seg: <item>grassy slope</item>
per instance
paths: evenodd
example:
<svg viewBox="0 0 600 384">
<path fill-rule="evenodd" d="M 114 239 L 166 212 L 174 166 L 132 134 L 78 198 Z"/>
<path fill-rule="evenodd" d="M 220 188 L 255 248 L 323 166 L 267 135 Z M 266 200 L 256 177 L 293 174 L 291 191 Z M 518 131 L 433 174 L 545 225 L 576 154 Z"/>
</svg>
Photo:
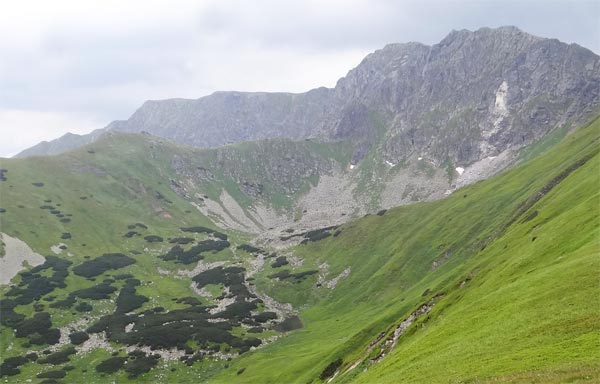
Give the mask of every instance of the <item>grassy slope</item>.
<svg viewBox="0 0 600 384">
<path fill-rule="evenodd" d="M 365 364 L 334 381 L 443 382 L 495 378 L 501 381 L 519 380 L 528 382 L 539 375 L 546 381 L 598 374 L 593 358 L 598 349 L 598 309 L 589 300 L 598 296 L 597 278 L 598 224 L 598 155 L 578 169 L 529 210 L 539 210 L 535 219 L 520 225 L 521 218 L 503 232 L 520 205 L 576 160 L 598 150 L 599 121 L 570 136 L 554 150 L 496 178 L 464 188 L 442 201 L 398 208 L 344 225 L 341 236 L 297 248 L 294 252 L 305 259 L 302 271 L 328 262 L 330 279 L 350 265 L 352 273 L 333 290 L 315 287 L 315 275 L 300 284 L 279 283 L 265 277 L 274 271 L 268 268 L 257 277 L 257 285 L 276 298 L 304 308 L 301 315 L 306 328 L 293 332 L 275 343 L 228 363 L 203 361 L 189 368 L 177 363 L 140 377 L 139 381 L 190 382 L 207 378 L 215 382 L 308 382 L 316 379 L 328 363 L 341 356 L 346 366 L 366 356 L 365 348 L 381 332 L 388 332 L 422 303 L 441 291 L 446 294 L 434 308 L 425 327 L 412 327 L 392 354 L 363 374 Z M 184 150 L 146 140 L 133 147 L 125 135 L 109 143 L 111 149 L 105 153 L 96 143 L 94 155 L 84 149 L 40 162 L 32 159 L 2 161 L 2 168 L 9 168 L 8 181 L 2 183 L 0 206 L 8 210 L 0 216 L 3 232 L 20 237 L 40 253 L 48 254 L 48 245 L 59 243 L 61 232 L 72 232 L 74 239 L 66 240 L 75 262 L 85 255 L 132 250 L 147 246 L 142 238 L 123 239 L 127 224 L 142 221 L 150 227 L 146 233 L 172 237 L 180 225 L 211 225 L 207 220 L 171 191 L 168 184 L 173 172 L 168 165 L 172 151 Z M 161 305 L 172 309 L 171 297 L 191 294 L 186 280 L 159 279 L 155 267 L 169 268 L 165 262 L 137 255 L 138 263 L 124 270 L 147 282 L 155 281 L 157 285 L 143 284 L 137 292 L 158 298 L 146 306 Z M 60 211 L 73 214 L 71 223 L 63 224 L 39 207 L 48 198 L 61 203 Z M 65 164 L 91 163 L 110 171 L 110 176 L 99 177 L 90 172 L 74 175 Z M 74 366 L 93 366 L 110 354 L 98 351 L 73 359 Z M 68 373 L 70 381 L 103 382 L 107 379 L 77 370 Z M 80 288 L 89 283 L 71 274 L 68 290 Z M 450 251 L 452 256 L 438 268 L 432 271 L 432 262 Z M 58 327 L 73 320 L 69 313 L 52 318 Z M 15 340 L 5 328 L 2 333 L 2 349 Z M 30 364 L 22 367 L 24 378 L 36 371 L 38 365 Z M 161 192 L 172 204 L 156 199 L 153 189 Z M 468 275 L 473 279 L 462 288 L 456 288 Z M 30 185 L 38 180 L 45 183 L 44 188 Z M 31 307 L 18 309 L 30 315 Z M 123 373 L 112 378 L 125 381 Z M 98 304 L 97 312 L 109 306 Z M 163 245 L 150 246 L 158 251 Z"/>
<path fill-rule="evenodd" d="M 394 209 L 382 217 L 371 216 L 345 226 L 339 237 L 296 249 L 296 254 L 305 257 L 306 266 L 329 262 L 332 277 L 349 265 L 353 272 L 332 291 L 318 290 L 307 282 L 302 288 L 313 292 L 297 295 L 294 288 L 283 283 L 270 291 L 275 297 L 308 302 L 322 300 L 301 313 L 306 327 L 272 345 L 238 360 L 231 369 L 212 379 L 218 382 L 318 382 L 318 374 L 332 361 L 339 357 L 345 361 L 344 371 L 354 361 L 364 358 L 366 346 L 381 332 L 388 332 L 421 304 L 437 293 L 445 294 L 430 314 L 428 323 L 413 325 L 392 353 L 376 366 L 361 365 L 350 373 L 338 377 L 334 382 L 453 382 L 491 380 L 529 382 L 540 376 L 542 382 L 598 378 L 600 370 L 596 357 L 598 350 L 598 288 L 598 189 L 599 179 L 598 133 L 600 121 L 596 120 L 592 125 L 573 134 L 548 153 L 500 176 L 462 189 L 445 200 Z M 519 207 L 565 169 L 582 157 L 595 156 L 570 175 L 526 212 L 519 212 Z M 453 255 L 440 267 L 432 272 L 432 263 L 449 249 Z M 535 209 L 538 216 L 525 223 L 520 222 Z M 460 289 L 458 284 L 468 277 L 472 279 Z M 235 374 L 239 368 L 246 368 L 242 375 Z M 506 228 L 518 211 L 519 217 Z"/>
</svg>

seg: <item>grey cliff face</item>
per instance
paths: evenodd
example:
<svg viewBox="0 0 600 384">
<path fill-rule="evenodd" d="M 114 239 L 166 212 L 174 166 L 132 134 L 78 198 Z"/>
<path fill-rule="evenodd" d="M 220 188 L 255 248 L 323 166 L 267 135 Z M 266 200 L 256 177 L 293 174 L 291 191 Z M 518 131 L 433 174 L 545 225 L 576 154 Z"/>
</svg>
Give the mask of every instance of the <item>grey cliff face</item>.
<svg viewBox="0 0 600 384">
<path fill-rule="evenodd" d="M 552 130 L 568 122 L 580 122 L 599 108 L 600 58 L 592 52 L 574 44 L 568 45 L 555 40 L 535 37 L 510 26 L 496 29 L 485 28 L 475 31 L 453 31 L 437 45 L 429 46 L 417 43 L 393 44 L 371 54 L 339 81 L 334 89 L 320 88 L 301 94 L 220 92 L 195 100 L 174 99 L 147 102 L 126 121 L 115 121 L 105 129 L 129 132 L 144 131 L 185 144 L 203 148 L 216 147 L 229 143 L 280 137 L 296 140 L 317 137 L 327 141 L 349 139 L 356 145 L 352 162 L 359 162 L 366 153 L 377 145 L 384 159 L 394 163 L 416 156 L 425 156 L 438 164 L 448 160 L 458 165 L 466 165 L 511 148 L 516 148 L 533 142 Z M 77 139 L 66 143 L 29 149 L 20 155 L 57 153 L 77 146 Z"/>
</svg>

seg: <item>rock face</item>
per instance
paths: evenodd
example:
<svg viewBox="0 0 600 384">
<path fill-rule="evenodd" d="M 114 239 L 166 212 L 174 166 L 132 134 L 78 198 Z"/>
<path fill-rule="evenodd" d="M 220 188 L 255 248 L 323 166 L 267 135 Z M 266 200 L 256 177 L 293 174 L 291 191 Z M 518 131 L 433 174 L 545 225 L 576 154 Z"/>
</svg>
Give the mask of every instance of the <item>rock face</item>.
<svg viewBox="0 0 600 384">
<path fill-rule="evenodd" d="M 377 142 L 383 142 L 382 154 L 387 161 L 395 163 L 412 156 L 425 156 L 438 164 L 448 160 L 458 165 L 467 165 L 476 161 L 534 141 L 555 128 L 569 122 L 579 122 L 599 107 L 600 71 L 600 58 L 592 52 L 575 44 L 568 45 L 553 39 L 545 39 L 527 34 L 514 27 L 503 27 L 496 29 L 483 28 L 474 32 L 465 30 L 452 32 L 438 44 L 429 46 L 417 43 L 391 44 L 369 55 L 332 89 L 320 88 L 301 94 L 220 92 L 195 100 L 175 99 L 145 102 L 127 121 L 115 121 L 104 129 L 131 132 L 144 131 L 185 144 L 200 147 L 216 147 L 228 143 L 280 137 L 296 140 L 313 137 L 329 140 L 351 139 L 355 144 L 354 163 L 359 161 Z M 23 152 L 17 156 L 53 154 L 93 141 L 98 135 L 97 130 L 91 137 L 71 135 L 50 143 L 44 143 Z"/>
</svg>

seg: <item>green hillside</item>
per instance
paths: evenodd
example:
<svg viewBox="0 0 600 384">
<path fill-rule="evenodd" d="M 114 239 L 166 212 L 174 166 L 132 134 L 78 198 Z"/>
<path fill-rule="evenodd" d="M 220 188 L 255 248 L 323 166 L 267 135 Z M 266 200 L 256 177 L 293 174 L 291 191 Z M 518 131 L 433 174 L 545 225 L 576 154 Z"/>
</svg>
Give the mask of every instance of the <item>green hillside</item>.
<svg viewBox="0 0 600 384">
<path fill-rule="evenodd" d="M 217 381 L 268 382 L 315 382 L 326 367 L 339 358 L 344 362 L 334 382 L 533 382 L 592 381 L 600 377 L 597 355 L 600 350 L 598 293 L 599 259 L 599 136 L 600 120 L 568 137 L 558 146 L 544 155 L 498 177 L 464 188 L 442 201 L 392 209 L 381 216 L 374 215 L 344 226 L 340 236 L 299 248 L 296 252 L 313 265 L 328 262 L 333 277 L 349 265 L 353 272 L 332 291 L 313 288 L 311 297 L 292 286 L 272 288 L 273 297 L 307 302 L 320 301 L 302 312 L 305 328 L 262 350 L 237 361 L 232 369 L 217 377 Z M 400 338 L 395 349 L 378 363 L 369 364 L 381 352 L 380 346 L 398 325 L 424 303 L 435 303 L 428 315 L 419 317 Z M 434 261 L 442 262 L 436 269 L 431 268 Z M 246 368 L 242 375 L 235 375 L 239 368 Z M 357 361 L 359 366 L 345 373 Z"/>
<path fill-rule="evenodd" d="M 494 178 L 458 190 L 444 200 L 390 209 L 331 229 L 296 235 L 305 243 L 283 251 L 237 248 L 250 240 L 246 233 L 220 230 L 190 204 L 198 197 L 182 197 L 171 182 L 182 178 L 172 166 L 174 152 L 185 160 L 183 168 L 220 161 L 236 162 L 261 148 L 240 146 L 231 154 L 186 149 L 155 138 L 140 139 L 139 135 L 114 135 L 85 148 L 57 157 L 1 160 L 6 180 L 0 182 L 1 232 L 20 239 L 41 255 L 53 255 L 52 262 L 15 277 L 13 287 L 1 287 L 2 329 L 1 338 L 2 380 L 21 382 L 54 370 L 57 382 L 246 382 L 250 383 L 313 382 L 374 382 L 592 382 L 600 379 L 600 308 L 599 297 L 600 119 L 523 164 Z M 349 160 L 343 145 L 332 148 L 307 142 L 274 144 L 283 153 L 293 146 L 319 163 L 344 164 Z M 107 331 L 109 342 L 89 352 L 73 342 L 46 345 L 66 325 L 91 336 Z M 244 207 L 234 174 L 214 174 L 212 180 L 198 184 L 197 194 L 211 198 L 224 188 Z M 156 361 L 150 352 L 135 352 L 135 344 L 186 349 L 184 358 Z M 265 196 L 284 210 L 296 196 L 263 179 Z M 207 311 L 220 300 L 197 295 L 197 288 L 234 300 L 211 316 Z M 275 313 L 265 297 L 294 306 L 288 313 Z M 162 345 L 154 345 L 161 333 L 141 335 L 156 325 L 169 328 Z M 253 161 L 240 165 L 242 173 L 259 178 L 262 174 Z M 307 173 L 294 192 L 300 195 L 315 178 Z M 193 269 L 199 259 L 209 266 L 203 271 Z M 49 247 L 61 244 L 66 248 L 55 254 Z M 74 325 L 81 316 L 88 319 L 85 325 Z M 44 312 L 51 318 L 50 326 L 43 322 Z M 297 312 L 303 327 L 298 328 Z"/>
</svg>

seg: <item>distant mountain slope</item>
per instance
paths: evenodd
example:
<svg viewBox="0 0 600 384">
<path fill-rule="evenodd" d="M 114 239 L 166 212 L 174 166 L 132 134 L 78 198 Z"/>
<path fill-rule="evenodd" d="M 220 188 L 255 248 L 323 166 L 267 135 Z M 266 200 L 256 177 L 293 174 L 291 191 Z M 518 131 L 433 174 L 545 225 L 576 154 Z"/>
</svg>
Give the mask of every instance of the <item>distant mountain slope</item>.
<svg viewBox="0 0 600 384">
<path fill-rule="evenodd" d="M 534 37 L 511 26 L 495 29 L 483 28 L 474 32 L 464 30 L 452 32 L 438 44 L 431 46 L 416 43 L 392 44 L 369 55 L 332 89 L 320 88 L 301 94 L 220 92 L 195 100 L 175 99 L 145 102 L 127 121 L 114 121 L 105 129 L 129 132 L 144 131 L 182 143 L 203 148 L 220 146 L 227 143 L 275 138 L 301 139 L 315 137 L 327 140 L 351 139 L 355 144 L 352 160 L 356 165 L 372 148 L 378 148 L 381 157 L 394 164 L 410 158 L 426 157 L 438 165 L 447 162 L 463 167 L 490 156 L 534 142 L 549 132 L 568 123 L 579 123 L 599 107 L 600 58 L 590 51 L 574 44 L 568 45 L 555 40 Z M 19 157 L 59 153 L 93 141 L 96 137 L 71 136 L 49 143 L 44 143 L 20 153 Z"/>
</svg>

